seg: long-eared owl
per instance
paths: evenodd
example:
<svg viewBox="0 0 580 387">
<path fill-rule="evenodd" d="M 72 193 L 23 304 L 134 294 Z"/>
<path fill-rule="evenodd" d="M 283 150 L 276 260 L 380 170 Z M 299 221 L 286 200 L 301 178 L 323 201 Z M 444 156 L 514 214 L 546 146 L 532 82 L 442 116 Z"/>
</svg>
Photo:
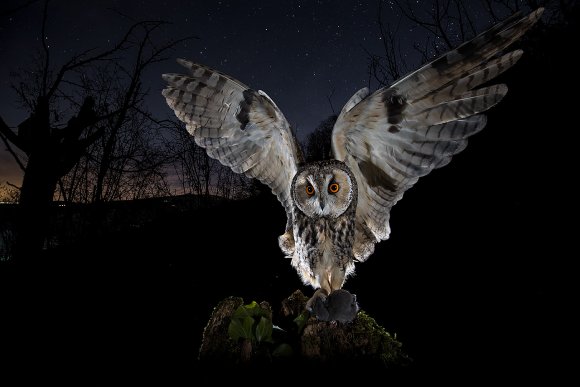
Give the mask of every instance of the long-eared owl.
<svg viewBox="0 0 580 387">
<path fill-rule="evenodd" d="M 508 91 L 504 84 L 489 84 L 491 80 L 515 64 L 522 55 L 522 50 L 505 50 L 539 20 L 543 8 L 524 16 L 515 14 L 465 43 L 396 81 L 371 93 L 366 87 L 358 91 L 348 100 L 338 116 L 332 132 L 332 153 L 335 160 L 305 163 L 292 129 L 277 105 L 261 90 L 256 91 L 230 76 L 200 64 L 178 60 L 188 71 L 189 75 L 163 74 L 168 85 L 163 91 L 166 101 L 199 145 L 206 149 L 208 155 L 237 172 L 257 179 L 270 188 L 286 210 L 287 220 L 285 232 L 279 239 L 279 244 L 305 283 L 330 296 L 341 289 L 346 278 L 353 272 L 355 263 L 365 261 L 374 251 L 375 243 L 388 239 L 390 210 L 418 180 L 435 169 L 447 165 L 453 156 L 466 148 L 468 138 L 483 129 L 486 123 L 485 111 L 498 103 Z M 317 310 L 318 316 L 327 315 L 330 308 Z M 349 299 L 341 292 L 339 299 Z M 330 313 L 330 319 L 339 315 Z"/>
</svg>

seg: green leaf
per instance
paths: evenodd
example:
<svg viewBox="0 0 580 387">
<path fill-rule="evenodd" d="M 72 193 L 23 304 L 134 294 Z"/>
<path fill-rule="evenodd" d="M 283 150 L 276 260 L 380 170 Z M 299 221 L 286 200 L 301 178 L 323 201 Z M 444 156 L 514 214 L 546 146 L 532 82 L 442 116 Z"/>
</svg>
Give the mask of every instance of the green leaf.
<svg viewBox="0 0 580 387">
<path fill-rule="evenodd" d="M 259 304 L 255 301 L 253 301 L 249 304 L 243 306 L 247 310 L 249 314 L 253 316 L 261 309 Z"/>
<path fill-rule="evenodd" d="M 260 316 L 269 317 L 269 312 L 261 307 L 256 301 L 252 301 L 250 304 L 239 306 L 233 314 L 232 317 L 233 318 L 256 317 L 262 317 Z"/>
<path fill-rule="evenodd" d="M 235 311 L 232 316 L 232 319 L 242 319 L 246 317 L 251 317 L 251 316 L 248 311 L 244 305 L 240 305 Z"/>
<path fill-rule="evenodd" d="M 236 341 L 241 337 L 243 333 L 243 329 L 241 323 L 239 319 L 232 319 L 228 327 L 228 333 L 231 339 L 235 341 Z"/>
<path fill-rule="evenodd" d="M 251 304 L 245 305 L 245 307 L 249 314 L 253 317 L 264 317 L 268 318 L 269 316 L 269 311 L 263 308 L 257 303 L 253 300 Z"/>
<path fill-rule="evenodd" d="M 241 338 L 248 339 L 252 339 L 252 328 L 255 320 L 251 317 L 245 317 L 243 318 L 232 318 L 228 327 L 228 333 L 231 338 L 236 341 Z"/>
<path fill-rule="evenodd" d="M 272 331 L 273 329 L 272 322 L 264 317 L 261 317 L 260 320 L 257 325 L 256 330 L 256 338 L 258 342 L 269 341 L 273 340 L 272 339 Z"/>
<path fill-rule="evenodd" d="M 307 322 L 310 317 L 310 313 L 308 311 L 304 311 L 292 321 L 297 325 L 298 329 L 298 333 L 301 333 L 304 328 L 305 327 Z"/>
<path fill-rule="evenodd" d="M 242 337 L 246 339 L 252 339 L 253 335 L 252 330 L 255 320 L 251 317 L 247 317 L 242 320 L 242 325 L 244 334 Z"/>
<path fill-rule="evenodd" d="M 273 351 L 272 356 L 277 357 L 287 357 L 292 356 L 294 351 L 290 345 L 286 343 L 282 343 Z"/>
</svg>

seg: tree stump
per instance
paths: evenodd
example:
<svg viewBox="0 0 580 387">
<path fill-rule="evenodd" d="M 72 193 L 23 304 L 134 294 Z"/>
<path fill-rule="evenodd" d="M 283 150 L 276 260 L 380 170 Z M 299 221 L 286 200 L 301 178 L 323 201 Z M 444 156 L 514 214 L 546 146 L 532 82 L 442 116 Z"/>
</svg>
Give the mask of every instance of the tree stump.
<svg viewBox="0 0 580 387">
<path fill-rule="evenodd" d="M 410 363 L 410 358 L 401 350 L 402 344 L 382 327 L 371 317 L 361 310 L 351 323 L 329 322 L 319 321 L 305 310 L 305 305 L 308 299 L 301 291 L 297 290 L 282 302 L 281 310 L 273 322 L 271 308 L 267 302 L 253 303 L 255 309 L 264 316 L 269 317 L 273 328 L 270 338 L 259 337 L 260 328 L 255 317 L 251 322 L 246 315 L 240 316 L 245 301 L 238 297 L 229 297 L 221 301 L 215 308 L 205 328 L 199 354 L 200 364 L 217 364 L 221 367 L 250 367 L 266 365 L 270 367 L 282 366 L 285 370 L 290 365 L 298 365 L 303 369 L 324 369 L 356 366 L 357 370 L 364 369 L 384 372 L 390 370 L 399 369 Z M 248 328 L 246 333 L 240 333 L 243 337 L 232 338 L 232 319 L 243 318 Z"/>
</svg>

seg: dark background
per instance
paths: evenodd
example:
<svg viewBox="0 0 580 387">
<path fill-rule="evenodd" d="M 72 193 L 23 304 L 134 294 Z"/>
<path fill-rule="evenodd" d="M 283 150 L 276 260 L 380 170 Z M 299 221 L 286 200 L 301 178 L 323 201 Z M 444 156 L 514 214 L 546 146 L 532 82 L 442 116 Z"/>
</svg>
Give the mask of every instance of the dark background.
<svg viewBox="0 0 580 387">
<path fill-rule="evenodd" d="M 377 245 L 376 252 L 344 286 L 358 297 L 360 306 L 403 343 L 403 348 L 414 360 L 406 376 L 469 384 L 475 381 L 519 383 L 544 379 L 555 384 L 571 362 L 564 351 L 572 349 L 570 330 L 576 280 L 571 269 L 575 253 L 575 157 L 573 116 L 578 108 L 574 93 L 578 85 L 576 65 L 571 58 L 572 43 L 579 35 L 577 13 L 567 25 L 534 31 L 526 43 L 526 56 L 500 79 L 511 89 L 506 98 L 490 112 L 488 127 L 470 140 L 470 146 L 448 166 L 422 179 L 392 210 L 390 239 Z M 204 325 L 217 302 L 228 295 L 242 296 L 246 300 L 268 300 L 277 311 L 280 301 L 298 288 L 310 295 L 276 245 L 285 224 L 285 213 L 273 195 L 266 192 L 248 200 L 221 203 L 211 208 L 176 214 L 161 211 L 145 229 L 110 235 L 87 244 L 50 251 L 38 263 L 0 265 L 2 342 L 4 377 L 16 374 L 19 386 L 33 380 L 80 385 L 135 385 L 152 381 L 160 385 L 193 385 L 209 370 L 199 368 L 196 358 Z M 288 370 L 288 379 L 305 382 L 299 369 Z"/>
<path fill-rule="evenodd" d="M 195 1 L 183 0 L 161 1 L 68 1 L 54 0 L 49 3 L 45 36 L 53 65 L 56 69 L 73 55 L 91 48 L 105 49 L 113 47 L 133 23 L 144 20 L 161 20 L 169 22 L 155 38 L 159 41 L 193 36 L 197 38 L 178 45 L 171 53 L 169 60 L 151 66 L 143 77 L 151 91 L 147 100 L 149 109 L 159 118 L 174 116 L 161 96 L 163 84 L 160 74 L 183 71 L 174 59 L 181 58 L 202 63 L 231 75 L 253 88 L 266 91 L 281 109 L 301 140 L 333 111 L 326 97 L 330 96 L 335 110 L 340 110 L 353 93 L 368 84 L 366 50 L 379 55 L 383 50 L 383 42 L 376 24 L 379 2 L 345 1 L 248 1 Z M 41 27 L 44 1 L 3 1 L 0 7 L 0 75 L 2 116 L 9 125 L 18 125 L 27 115 L 15 102 L 16 97 L 10 88 L 11 72 L 29 68 L 41 48 Z M 420 58 L 413 48 L 414 42 L 422 39 L 424 33 L 411 23 L 402 22 L 398 39 L 404 49 L 401 54 L 412 63 Z M 10 156 L 1 148 L 0 153 L 0 179 L 18 184 L 17 174 Z M 398 23 L 402 16 L 385 3 L 384 20 Z M 487 18 L 481 22 L 481 28 L 489 26 L 492 21 Z"/>
</svg>

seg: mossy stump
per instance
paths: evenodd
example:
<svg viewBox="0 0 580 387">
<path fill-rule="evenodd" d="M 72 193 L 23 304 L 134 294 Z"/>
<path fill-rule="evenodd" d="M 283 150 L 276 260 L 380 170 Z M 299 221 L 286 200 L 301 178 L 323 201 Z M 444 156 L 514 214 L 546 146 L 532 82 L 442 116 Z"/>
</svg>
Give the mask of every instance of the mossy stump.
<svg viewBox="0 0 580 387">
<path fill-rule="evenodd" d="M 221 301 L 215 308 L 205 328 L 199 354 L 200 363 L 218 363 L 223 366 L 264 365 L 286 365 L 290 363 L 299 363 L 303 366 L 334 366 L 338 367 L 342 364 L 357 365 L 384 370 L 400 368 L 410 363 L 409 357 L 401 350 L 402 344 L 390 334 L 362 309 L 351 323 L 325 322 L 319 321 L 305 312 L 305 305 L 308 299 L 301 291 L 297 290 L 283 301 L 279 314 L 272 319 L 272 312 L 268 303 L 263 302 L 258 305 L 270 316 L 274 329 L 271 339 L 260 343 L 256 339 L 241 338 L 234 341 L 228 331 L 233 316 L 237 309 L 244 305 L 244 299 L 237 297 L 229 297 Z"/>
</svg>

